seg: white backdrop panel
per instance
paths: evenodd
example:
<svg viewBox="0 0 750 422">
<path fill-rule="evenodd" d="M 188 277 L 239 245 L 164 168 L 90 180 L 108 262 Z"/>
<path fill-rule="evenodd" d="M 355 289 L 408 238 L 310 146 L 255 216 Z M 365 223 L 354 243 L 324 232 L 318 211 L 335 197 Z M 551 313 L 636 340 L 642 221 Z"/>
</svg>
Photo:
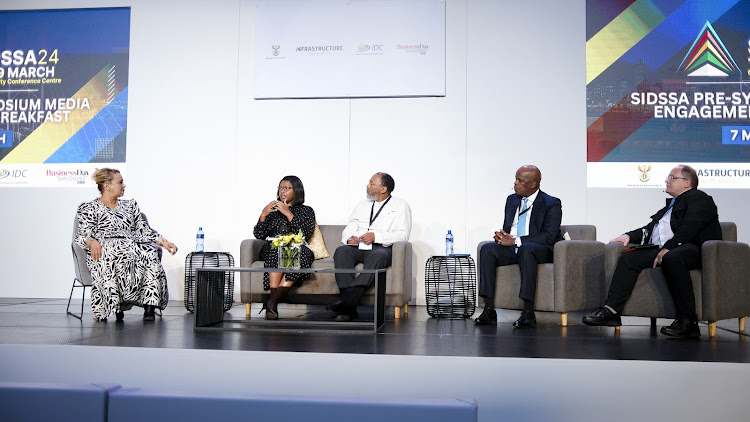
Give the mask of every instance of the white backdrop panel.
<svg viewBox="0 0 750 422">
<path fill-rule="evenodd" d="M 343 1 L 319 0 L 290 1 L 258 2 L 255 7 L 254 32 L 254 81 L 253 94 L 255 98 L 320 98 L 343 97 L 429 96 L 445 96 L 445 2 L 441 0 L 412 0 L 407 2 L 396 0 Z"/>
<path fill-rule="evenodd" d="M 585 6 L 583 2 L 559 2 L 551 1 L 526 3 L 509 1 L 480 0 L 468 2 L 467 146 L 468 156 L 467 212 L 469 252 L 475 255 L 478 243 L 492 238 L 493 232 L 503 227 L 505 198 L 511 194 L 516 170 L 522 165 L 535 164 L 542 172 L 541 190 L 562 200 L 563 224 L 586 224 L 585 112 L 584 72 L 585 48 Z M 507 34 L 518 34 L 524 42 L 498 44 L 497 40 L 507 39 Z M 508 66 L 508 57 L 524 57 L 524 66 Z"/>
</svg>

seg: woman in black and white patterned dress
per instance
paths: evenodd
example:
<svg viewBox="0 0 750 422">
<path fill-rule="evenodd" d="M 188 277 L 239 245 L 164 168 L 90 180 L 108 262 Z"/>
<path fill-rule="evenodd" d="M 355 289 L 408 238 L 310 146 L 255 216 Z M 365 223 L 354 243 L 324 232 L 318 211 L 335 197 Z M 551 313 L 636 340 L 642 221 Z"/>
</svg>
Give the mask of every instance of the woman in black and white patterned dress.
<svg viewBox="0 0 750 422">
<path fill-rule="evenodd" d="M 118 199 L 123 196 L 125 187 L 119 170 L 104 168 L 96 170 L 93 176 L 102 197 L 81 204 L 77 211 L 78 229 L 75 241 L 88 252 L 87 265 L 91 272 L 93 283 L 91 293 L 92 310 L 96 319 L 103 322 L 114 313 L 118 321 L 124 319 L 124 312 L 134 305 L 144 307 L 144 320 L 154 321 L 155 308 L 165 309 L 168 299 L 166 275 L 160 261 L 155 244 L 165 248 L 172 254 L 176 253 L 177 247 L 154 231 L 144 219 L 135 200 Z"/>
<path fill-rule="evenodd" d="M 305 239 L 309 241 L 315 231 L 315 214 L 312 208 L 303 204 L 305 199 L 303 184 L 297 176 L 286 176 L 280 181 L 276 199 L 265 206 L 254 229 L 254 237 L 264 240 L 270 237 L 276 237 L 292 233 L 297 234 L 301 229 Z M 295 283 L 303 281 L 312 274 L 306 273 L 285 273 L 273 272 L 264 274 L 264 289 L 271 291 L 269 300 L 265 305 L 267 319 L 278 319 L 277 307 L 278 303 Z M 266 268 L 278 267 L 278 250 L 271 248 L 270 242 L 266 242 L 261 249 L 260 256 Z M 300 249 L 300 267 L 309 269 L 314 259 L 314 254 L 308 247 L 303 245 Z"/>
</svg>

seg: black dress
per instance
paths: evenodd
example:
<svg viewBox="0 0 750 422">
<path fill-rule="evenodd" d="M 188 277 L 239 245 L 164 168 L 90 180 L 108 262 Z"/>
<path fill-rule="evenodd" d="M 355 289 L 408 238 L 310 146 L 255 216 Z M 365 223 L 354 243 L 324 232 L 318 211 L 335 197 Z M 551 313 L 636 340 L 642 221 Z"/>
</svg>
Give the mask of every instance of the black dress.
<svg viewBox="0 0 750 422">
<path fill-rule="evenodd" d="M 275 211 L 269 214 L 262 223 L 259 219 L 254 229 L 254 236 L 258 239 L 264 240 L 270 237 L 275 237 L 292 233 L 296 234 L 301 229 L 307 242 L 313 235 L 315 228 L 315 213 L 311 207 L 304 205 L 293 205 L 288 207 L 294 216 L 290 222 L 280 211 Z M 260 257 L 264 262 L 264 267 L 268 268 L 277 267 L 278 261 L 278 250 L 271 248 L 270 243 L 266 241 L 260 252 Z M 309 268 L 314 260 L 314 253 L 306 246 L 301 246 L 300 251 L 300 267 Z M 292 282 L 301 282 L 310 277 L 310 273 L 285 273 L 286 280 Z M 270 290 L 270 283 L 268 273 L 264 273 L 264 290 Z"/>
</svg>

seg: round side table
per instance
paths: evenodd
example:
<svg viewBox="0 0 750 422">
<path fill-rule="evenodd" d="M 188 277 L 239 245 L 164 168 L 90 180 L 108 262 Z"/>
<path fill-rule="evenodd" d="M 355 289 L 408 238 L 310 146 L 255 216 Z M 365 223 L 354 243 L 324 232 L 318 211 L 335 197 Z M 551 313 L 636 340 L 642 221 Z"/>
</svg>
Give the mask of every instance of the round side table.
<svg viewBox="0 0 750 422">
<path fill-rule="evenodd" d="M 476 267 L 473 259 L 467 255 L 452 255 L 448 256 L 433 256 L 428 259 L 425 265 L 425 279 L 427 311 L 431 317 L 457 319 L 471 317 L 475 311 L 476 305 Z"/>
</svg>

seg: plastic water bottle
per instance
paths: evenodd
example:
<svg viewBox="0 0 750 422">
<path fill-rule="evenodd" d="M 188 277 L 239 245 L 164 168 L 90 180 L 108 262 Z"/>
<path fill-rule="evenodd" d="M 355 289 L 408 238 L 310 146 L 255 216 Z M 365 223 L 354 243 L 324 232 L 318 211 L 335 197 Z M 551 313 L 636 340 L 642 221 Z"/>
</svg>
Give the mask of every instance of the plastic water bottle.
<svg viewBox="0 0 750 422">
<path fill-rule="evenodd" d="M 202 227 L 199 227 L 199 229 L 196 235 L 196 251 L 199 252 L 204 252 L 204 233 Z"/>
<path fill-rule="evenodd" d="M 446 256 L 450 256 L 454 254 L 454 249 L 453 247 L 454 243 L 454 239 L 450 229 L 448 232 L 445 239 L 445 247 L 446 253 L 445 251 Z"/>
</svg>

